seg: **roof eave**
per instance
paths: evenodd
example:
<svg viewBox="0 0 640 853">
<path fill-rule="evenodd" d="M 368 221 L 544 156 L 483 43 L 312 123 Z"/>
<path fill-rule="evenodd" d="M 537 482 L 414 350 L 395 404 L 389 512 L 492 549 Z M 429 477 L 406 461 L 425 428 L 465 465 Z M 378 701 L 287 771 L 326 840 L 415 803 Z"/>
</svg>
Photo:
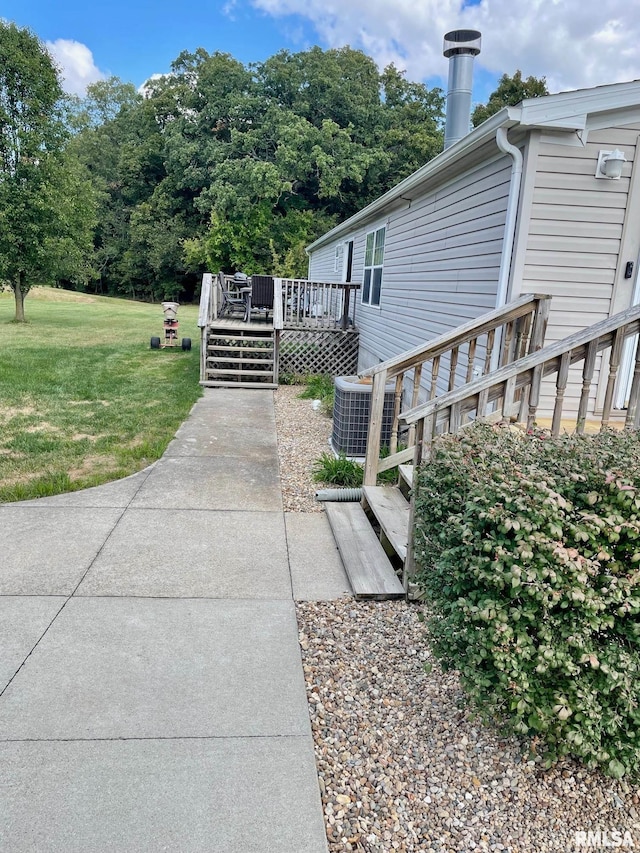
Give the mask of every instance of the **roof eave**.
<svg viewBox="0 0 640 853">
<path fill-rule="evenodd" d="M 611 84 L 591 89 L 577 90 L 544 97 L 526 99 L 514 107 L 505 107 L 379 198 L 308 246 L 307 253 L 337 239 L 365 222 L 372 220 L 388 207 L 408 194 L 417 187 L 435 177 L 438 172 L 463 160 L 467 153 L 491 139 L 500 127 L 510 128 L 518 125 L 523 131 L 542 130 L 553 130 L 565 132 L 585 131 L 591 113 L 609 112 L 638 106 L 640 81 L 631 81 L 627 83 Z"/>
</svg>

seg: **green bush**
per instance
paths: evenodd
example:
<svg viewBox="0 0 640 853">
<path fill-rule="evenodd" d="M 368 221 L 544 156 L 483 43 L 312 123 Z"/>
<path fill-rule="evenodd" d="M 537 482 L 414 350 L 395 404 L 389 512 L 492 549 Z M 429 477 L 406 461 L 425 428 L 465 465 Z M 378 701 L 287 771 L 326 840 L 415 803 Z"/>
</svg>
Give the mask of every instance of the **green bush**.
<svg viewBox="0 0 640 853">
<path fill-rule="evenodd" d="M 554 440 L 542 433 L 528 434 L 514 428 L 477 425 L 460 435 L 436 441 L 430 462 L 422 467 L 417 480 L 415 549 L 418 568 L 416 580 L 431 611 L 429 626 L 434 652 L 445 668 L 459 670 L 462 685 L 475 708 L 530 742 L 547 766 L 567 754 L 616 777 L 638 775 L 640 759 L 640 445 L 639 434 L 606 432 L 597 436 L 565 436 Z"/>
</svg>

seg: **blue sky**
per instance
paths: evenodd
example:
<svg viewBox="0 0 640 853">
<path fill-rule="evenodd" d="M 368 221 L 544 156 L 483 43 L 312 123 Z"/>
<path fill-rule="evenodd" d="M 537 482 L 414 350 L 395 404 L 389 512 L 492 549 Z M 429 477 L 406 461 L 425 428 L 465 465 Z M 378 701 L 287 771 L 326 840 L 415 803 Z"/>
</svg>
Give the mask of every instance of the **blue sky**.
<svg viewBox="0 0 640 853">
<path fill-rule="evenodd" d="M 521 69 L 524 75 L 546 76 L 551 92 L 640 78 L 640 18 L 628 0 L 224 0 L 154 0 L 83 0 L 1 0 L 0 16 L 32 30 L 47 44 L 65 73 L 67 89 L 81 94 L 86 83 L 112 74 L 140 86 L 151 74 L 166 73 L 181 50 L 226 51 L 245 63 L 263 60 L 280 49 L 303 50 L 316 43 L 325 48 L 349 44 L 370 54 L 382 69 L 390 60 L 406 71 L 408 78 L 446 87 L 447 62 L 442 56 L 442 37 L 447 30 L 463 27 L 479 28 L 483 35 L 482 51 L 476 62 L 474 101 L 485 101 L 501 73 Z"/>
<path fill-rule="evenodd" d="M 228 52 L 245 63 L 264 59 L 283 47 L 299 49 L 295 41 L 306 42 L 302 24 L 288 25 L 254 9 L 248 8 L 224 12 L 225 3 L 170 2 L 166 0 L 147 2 L 136 0 L 85 1 L 73 0 L 3 0 L 0 9 L 3 17 L 20 25 L 30 27 L 44 42 L 54 42 L 59 39 L 73 40 L 88 47 L 92 52 L 95 65 L 103 72 L 140 85 L 153 73 L 168 72 L 171 63 L 182 50 L 192 50 L 201 46 L 211 52 L 218 50 Z M 296 32 L 297 39 L 290 36 L 288 30 Z"/>
</svg>

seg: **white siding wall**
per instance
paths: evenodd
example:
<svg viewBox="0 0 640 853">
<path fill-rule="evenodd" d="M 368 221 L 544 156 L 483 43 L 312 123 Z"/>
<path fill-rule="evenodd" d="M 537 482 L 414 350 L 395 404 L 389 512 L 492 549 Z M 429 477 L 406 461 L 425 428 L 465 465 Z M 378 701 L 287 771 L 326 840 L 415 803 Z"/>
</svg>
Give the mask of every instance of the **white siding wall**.
<svg viewBox="0 0 640 853">
<path fill-rule="evenodd" d="M 538 154 L 522 283 L 519 289 L 521 293 L 534 292 L 551 294 L 553 298 L 546 342 L 554 342 L 609 316 L 628 198 L 630 166 L 625 167 L 625 173 L 620 180 L 595 179 L 598 152 L 618 147 L 625 152 L 627 160 L 632 162 L 635 156 L 638 131 L 630 128 L 612 128 L 590 132 L 587 146 L 580 148 L 542 142 Z M 581 388 L 580 369 L 574 369 L 565 396 L 565 412 L 569 416 L 576 414 Z M 555 390 L 550 381 L 543 388 L 539 412 L 540 417 L 549 416 L 552 410 Z M 594 382 L 589 412 L 594 412 L 596 387 Z"/>
<path fill-rule="evenodd" d="M 360 280 L 362 273 L 365 232 L 383 224 L 387 226 L 382 287 L 380 308 L 360 305 L 358 319 L 361 335 L 360 370 L 427 341 L 495 307 L 497 287 L 510 176 L 510 161 L 502 157 L 472 171 L 429 194 L 415 199 L 404 209 L 390 214 L 387 220 L 368 226 L 356 239 L 354 257 L 354 280 Z"/>
<path fill-rule="evenodd" d="M 308 277 L 310 281 L 327 282 L 338 282 L 342 281 L 342 270 L 335 271 L 335 260 L 336 244 L 344 242 L 341 240 L 334 243 L 322 247 L 311 255 L 309 261 L 309 272 Z"/>
<path fill-rule="evenodd" d="M 358 304 L 357 321 L 361 333 L 359 369 L 364 369 L 428 340 L 492 309 L 495 305 L 511 167 L 508 156 L 494 158 L 433 191 L 406 202 L 404 207 L 341 238 L 354 240 L 352 281 L 362 281 L 366 233 L 386 224 L 386 242 L 380 307 Z M 615 280 L 620 277 L 620 251 L 629 197 L 630 177 L 640 125 L 592 130 L 584 148 L 539 140 L 534 169 L 523 192 L 522 226 L 527 230 L 519 242 L 514 296 L 529 292 L 547 293 L 553 296 L 547 342 L 558 340 L 611 315 Z M 609 181 L 594 178 L 598 152 L 618 148 L 624 151 L 628 162 L 620 181 Z M 319 248 L 310 258 L 310 279 L 341 281 L 341 272 L 334 269 L 336 243 Z M 578 370 L 573 372 L 565 399 L 567 415 L 576 411 L 581 382 Z M 550 416 L 555 391 L 547 382 L 538 415 Z M 589 411 L 596 410 L 595 382 Z"/>
</svg>

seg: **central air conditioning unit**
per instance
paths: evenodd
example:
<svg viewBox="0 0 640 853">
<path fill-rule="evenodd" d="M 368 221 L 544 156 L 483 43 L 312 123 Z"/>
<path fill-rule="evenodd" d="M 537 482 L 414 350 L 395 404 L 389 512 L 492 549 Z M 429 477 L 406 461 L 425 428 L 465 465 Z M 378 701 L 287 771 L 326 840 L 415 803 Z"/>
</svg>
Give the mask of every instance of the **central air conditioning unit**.
<svg viewBox="0 0 640 853">
<path fill-rule="evenodd" d="M 372 381 L 362 380 L 355 376 L 335 377 L 333 420 L 333 429 L 330 443 L 335 454 L 343 454 L 348 457 L 365 457 L 366 451 L 372 388 Z M 395 381 L 391 381 L 385 388 L 381 437 L 382 446 L 390 444 L 394 409 Z"/>
</svg>

